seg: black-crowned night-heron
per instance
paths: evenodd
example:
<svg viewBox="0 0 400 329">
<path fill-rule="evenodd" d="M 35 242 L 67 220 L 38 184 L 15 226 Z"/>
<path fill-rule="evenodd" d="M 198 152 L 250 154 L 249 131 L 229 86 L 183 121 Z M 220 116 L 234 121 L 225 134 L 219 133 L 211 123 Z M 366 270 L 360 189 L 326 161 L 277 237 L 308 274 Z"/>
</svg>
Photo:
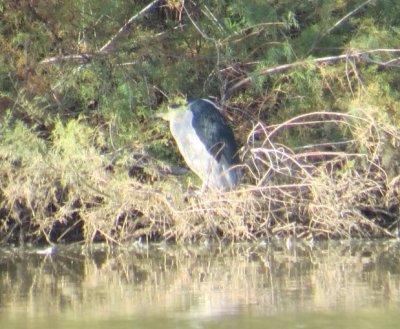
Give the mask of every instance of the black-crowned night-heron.
<svg viewBox="0 0 400 329">
<path fill-rule="evenodd" d="M 200 177 L 203 182 L 202 191 L 207 187 L 217 190 L 231 190 L 239 183 L 240 173 L 238 157 L 237 152 L 238 148 L 231 128 L 224 117 L 213 102 L 205 99 L 201 99 L 193 100 L 189 102 L 183 99 L 180 99 L 169 106 L 169 112 L 158 114 L 159 117 L 169 121 L 171 132 L 186 163 L 195 174 Z"/>
</svg>

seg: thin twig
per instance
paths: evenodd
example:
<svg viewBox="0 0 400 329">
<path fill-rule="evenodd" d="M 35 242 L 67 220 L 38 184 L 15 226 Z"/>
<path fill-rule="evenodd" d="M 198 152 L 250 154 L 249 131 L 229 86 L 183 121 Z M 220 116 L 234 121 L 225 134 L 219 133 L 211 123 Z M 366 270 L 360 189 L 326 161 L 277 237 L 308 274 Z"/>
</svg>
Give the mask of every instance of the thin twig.
<svg viewBox="0 0 400 329">
<path fill-rule="evenodd" d="M 218 41 L 214 38 L 210 37 L 202 30 L 200 28 L 196 22 L 193 19 L 190 14 L 185 5 L 183 7 L 184 11 L 185 9 L 186 14 L 191 22 L 192 24 L 195 28 L 200 34 L 203 38 L 209 41 L 216 43 Z"/>
<path fill-rule="evenodd" d="M 262 23 L 249 26 L 248 26 L 233 34 L 228 36 L 220 42 L 222 43 L 220 44 L 236 43 L 241 41 L 246 38 L 250 37 L 250 36 L 259 34 L 260 33 L 267 27 L 284 27 L 286 23 L 280 22 L 265 22 L 267 23 Z M 251 33 L 245 33 L 250 30 L 254 31 Z M 276 42 L 276 44 L 280 44 L 283 42 Z M 234 38 L 239 38 L 237 39 Z"/>
<path fill-rule="evenodd" d="M 220 91 L 222 103 L 226 98 L 226 81 L 227 80 L 222 77 L 222 73 L 220 69 L 221 57 L 221 41 L 218 39 L 209 36 L 202 30 L 200 28 L 196 22 L 194 21 L 184 3 L 183 7 L 191 23 L 204 39 L 213 42 L 216 50 L 216 54 L 217 60 L 215 65 L 216 69 L 215 69 L 219 80 L 221 83 Z"/>
</svg>

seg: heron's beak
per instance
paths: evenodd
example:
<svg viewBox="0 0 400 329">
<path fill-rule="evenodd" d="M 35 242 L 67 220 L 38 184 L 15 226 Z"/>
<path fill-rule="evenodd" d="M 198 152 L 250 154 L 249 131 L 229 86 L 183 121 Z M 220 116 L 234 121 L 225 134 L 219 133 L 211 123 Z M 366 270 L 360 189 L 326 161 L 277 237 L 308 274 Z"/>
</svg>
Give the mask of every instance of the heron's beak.
<svg viewBox="0 0 400 329">
<path fill-rule="evenodd" d="M 155 113 L 154 116 L 156 118 L 158 118 L 168 121 L 170 120 L 170 113 L 168 112 L 158 112 L 160 113 Z"/>
</svg>

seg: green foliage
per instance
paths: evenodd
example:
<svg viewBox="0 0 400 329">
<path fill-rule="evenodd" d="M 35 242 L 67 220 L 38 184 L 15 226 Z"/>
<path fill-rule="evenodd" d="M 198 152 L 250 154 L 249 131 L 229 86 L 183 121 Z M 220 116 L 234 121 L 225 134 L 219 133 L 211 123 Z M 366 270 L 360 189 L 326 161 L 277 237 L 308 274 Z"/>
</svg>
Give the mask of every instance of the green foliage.
<svg viewBox="0 0 400 329">
<path fill-rule="evenodd" d="M 39 137 L 34 127 L 29 127 L 21 121 L 17 121 L 16 123 L 11 125 L 9 121 L 4 121 L 1 126 L 0 137 L 1 142 L 0 145 L 0 152 L 2 161 L 6 161 L 17 166 L 23 166 L 29 163 L 43 160 L 48 150 L 47 146 L 44 140 Z M 6 115 L 9 117 L 10 114 Z"/>
<path fill-rule="evenodd" d="M 63 118 L 76 117 L 84 113 L 97 125 L 115 124 L 118 128 L 121 145 L 129 142 L 129 136 L 144 141 L 157 124 L 152 121 L 152 114 L 159 104 L 167 100 L 160 92 L 168 96 L 181 93 L 191 96 L 221 96 L 220 92 L 231 79 L 277 65 L 315 57 L 339 54 L 346 49 L 399 48 L 399 20 L 395 9 L 400 5 L 395 1 L 378 1 L 364 6 L 334 27 L 344 17 L 364 2 L 360 1 L 310 1 L 306 3 L 291 0 L 279 1 L 205 1 L 198 5 L 190 1 L 185 3 L 193 21 L 188 18 L 179 1 L 167 1 L 162 9 L 154 10 L 132 28 L 126 36 L 119 41 L 118 50 L 109 56 L 96 58 L 88 64 L 79 65 L 67 62 L 63 65 L 54 65 L 43 68 L 37 63 L 52 56 L 94 52 L 104 45 L 126 20 L 143 7 L 143 2 L 119 1 L 82 0 L 54 4 L 47 0 L 19 2 L 7 1 L 2 3 L 0 27 L 2 34 L 0 42 L 5 52 L 1 59 L 0 86 L 16 100 L 21 91 L 29 98 L 39 95 L 51 112 L 39 111 L 41 102 L 37 103 L 38 112 L 31 121 L 47 121 L 56 114 Z M 255 78 L 255 84 L 246 92 L 255 99 L 267 91 L 281 94 L 276 116 L 268 115 L 274 123 L 305 112 L 335 108 L 342 102 L 336 98 L 350 99 L 355 91 L 337 82 L 349 79 L 343 65 L 337 65 L 326 80 L 324 71 L 314 69 L 312 64 L 287 73 Z M 362 65 L 357 68 L 366 81 L 374 73 L 386 81 L 394 81 L 395 74 L 388 72 L 369 72 L 370 67 Z M 370 54 L 371 60 L 383 62 L 388 58 L 380 54 Z M 396 91 L 395 84 L 388 84 L 387 89 Z"/>
</svg>

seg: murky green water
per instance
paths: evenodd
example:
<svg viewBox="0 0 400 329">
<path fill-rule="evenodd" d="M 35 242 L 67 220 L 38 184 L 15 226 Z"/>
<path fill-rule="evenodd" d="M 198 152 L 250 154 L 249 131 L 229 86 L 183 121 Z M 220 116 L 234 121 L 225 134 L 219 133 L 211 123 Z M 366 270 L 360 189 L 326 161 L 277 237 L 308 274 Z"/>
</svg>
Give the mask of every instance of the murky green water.
<svg viewBox="0 0 400 329">
<path fill-rule="evenodd" d="M 393 241 L 363 242 L 322 243 L 312 246 L 299 243 L 289 251 L 284 244 L 271 246 L 237 245 L 222 248 L 210 247 L 132 246 L 125 250 L 110 250 L 98 246 L 91 250 L 76 246 L 60 247 L 52 254 L 39 255 L 33 250 L 0 249 L 0 328 L 28 328 L 32 329 L 65 328 L 252 328 L 400 328 L 400 243 Z"/>
</svg>

